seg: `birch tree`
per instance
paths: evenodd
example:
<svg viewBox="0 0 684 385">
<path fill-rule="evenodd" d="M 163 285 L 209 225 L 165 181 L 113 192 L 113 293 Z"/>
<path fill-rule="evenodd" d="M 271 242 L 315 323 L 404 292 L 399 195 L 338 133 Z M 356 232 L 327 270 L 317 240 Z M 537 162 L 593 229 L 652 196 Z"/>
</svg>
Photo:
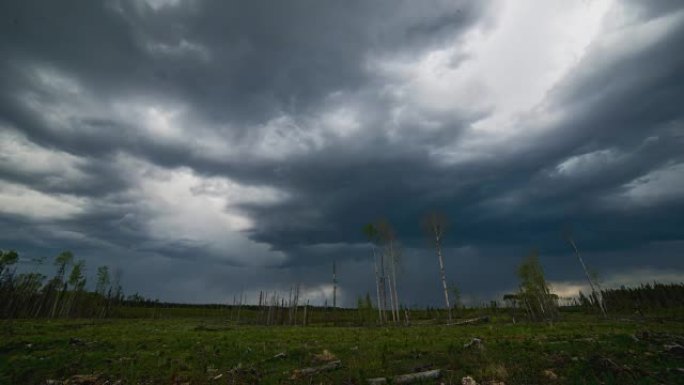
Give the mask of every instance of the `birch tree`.
<svg viewBox="0 0 684 385">
<path fill-rule="evenodd" d="M 384 276 L 384 266 L 382 254 L 377 252 L 377 248 L 376 246 L 379 240 L 379 233 L 376 227 L 371 222 L 363 227 L 363 233 L 371 244 L 372 250 L 376 288 L 377 302 L 379 321 L 381 325 L 386 321 L 385 317 L 386 303 L 386 296 Z"/>
<path fill-rule="evenodd" d="M 96 287 L 95 291 L 103 297 L 105 296 L 107 289 L 110 284 L 109 270 L 107 266 L 100 266 L 97 270 L 97 276 Z"/>
<path fill-rule="evenodd" d="M 333 292 L 333 309 L 336 309 L 337 305 L 336 296 L 337 298 L 337 281 L 336 268 L 336 264 L 334 260 L 333 261 L 332 268 L 332 272 Z"/>
<path fill-rule="evenodd" d="M 400 322 L 399 307 L 399 297 L 397 289 L 397 266 L 399 262 L 399 251 L 394 231 L 388 222 L 384 220 L 380 220 L 377 225 L 379 236 L 383 244 L 383 256 L 387 258 L 389 262 L 390 274 L 388 285 L 390 290 L 390 298 L 393 322 Z"/>
<path fill-rule="evenodd" d="M 68 282 L 71 288 L 71 292 L 69 294 L 68 302 L 67 306 L 65 306 L 63 311 L 65 316 L 69 317 L 72 313 L 72 310 L 74 303 L 78 303 L 79 298 L 81 294 L 84 289 L 86 283 L 86 279 L 84 275 L 85 265 L 85 260 L 80 260 L 73 264 L 72 270 L 69 277 Z"/>
<path fill-rule="evenodd" d="M 525 259 L 518 269 L 518 275 L 520 279 L 520 291 L 519 298 L 526 308 L 531 318 L 535 320 L 554 320 L 557 316 L 557 309 L 556 296 L 550 293 L 549 287 L 544 276 L 544 272 L 539 260 L 537 251 L 532 251 Z"/>
<path fill-rule="evenodd" d="M 600 287 L 598 283 L 593 280 L 591 275 L 587 267 L 582 258 L 574 240 L 572 234 L 570 230 L 566 230 L 565 238 L 567 242 L 571 245 L 578 260 L 585 274 L 587 280 L 590 286 L 592 293 L 592 297 L 599 307 L 604 317 L 607 317 L 607 313 L 604 302 L 602 296 L 600 292 Z"/>
<path fill-rule="evenodd" d="M 57 315 L 57 311 L 60 304 L 62 302 L 63 296 L 67 289 L 67 283 L 65 280 L 66 268 L 73 263 L 73 254 L 69 251 L 64 251 L 55 258 L 54 264 L 57 268 L 57 272 L 54 278 L 54 287 L 56 291 L 56 298 L 53 304 L 51 315 L 53 318 Z"/>
<path fill-rule="evenodd" d="M 9 250 L 5 251 L 0 250 L 0 278 L 2 278 L 3 273 L 8 272 L 11 267 L 18 262 L 19 257 L 17 252 L 13 250 Z"/>
<path fill-rule="evenodd" d="M 423 222 L 423 226 L 433 242 L 438 259 L 440 271 L 440 275 L 446 309 L 448 313 L 448 321 L 452 322 L 452 314 L 445 270 L 444 260 L 442 252 L 442 243 L 447 223 L 446 217 L 442 214 L 433 212 L 425 216 Z"/>
</svg>

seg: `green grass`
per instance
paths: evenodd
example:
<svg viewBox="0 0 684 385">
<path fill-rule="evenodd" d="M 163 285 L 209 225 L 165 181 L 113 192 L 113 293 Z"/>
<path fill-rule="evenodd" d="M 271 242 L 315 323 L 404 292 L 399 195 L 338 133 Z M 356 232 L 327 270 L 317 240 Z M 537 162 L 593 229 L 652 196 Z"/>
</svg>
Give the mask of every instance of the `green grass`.
<svg viewBox="0 0 684 385">
<path fill-rule="evenodd" d="M 662 345 L 684 336 L 684 323 L 675 320 L 659 321 L 599 320 L 592 316 L 574 314 L 566 316 L 569 320 L 552 325 L 536 324 L 513 324 L 496 319 L 490 324 L 475 326 L 438 326 L 434 325 L 403 327 L 256 326 L 236 325 L 219 318 L 85 320 L 27 321 L 5 321 L 0 339 L 0 384 L 44 384 L 47 379 L 64 380 L 75 374 L 98 374 L 100 383 L 147 384 L 336 383 L 364 383 L 367 378 L 396 375 L 434 368 L 444 369 L 445 373 L 438 383 L 460 384 L 463 376 L 470 375 L 481 384 L 499 380 L 507 384 L 684 384 L 684 375 L 675 369 L 684 367 L 684 357 L 665 352 Z M 327 349 L 343 362 L 343 368 L 309 377 L 290 379 L 293 369 L 319 365 L 314 356 Z M 464 344 L 474 337 L 483 338 L 483 349 L 465 349 Z M 649 331 L 649 337 L 636 340 L 633 335 Z M 283 358 L 273 358 L 277 353 L 286 353 Z"/>
</svg>

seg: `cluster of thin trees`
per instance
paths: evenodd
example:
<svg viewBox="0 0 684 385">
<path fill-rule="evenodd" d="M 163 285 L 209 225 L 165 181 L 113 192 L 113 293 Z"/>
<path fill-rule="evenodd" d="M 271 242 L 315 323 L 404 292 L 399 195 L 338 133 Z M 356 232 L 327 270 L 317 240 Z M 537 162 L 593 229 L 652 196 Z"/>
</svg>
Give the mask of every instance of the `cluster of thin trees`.
<svg viewBox="0 0 684 385">
<path fill-rule="evenodd" d="M 401 322 L 402 314 L 397 284 L 397 268 L 401 254 L 394 230 L 386 220 L 380 220 L 363 226 L 363 233 L 371 244 L 374 264 L 375 280 L 378 314 L 378 319 L 381 324 L 390 322 L 396 323 Z M 518 293 L 504 297 L 510 307 L 522 309 L 530 320 L 555 320 L 558 316 L 558 296 L 551 293 L 547 283 L 536 250 L 523 261 L 518 270 L 518 275 L 521 281 Z M 439 271 L 440 285 L 443 292 L 445 309 L 448 316 L 448 322 L 452 322 L 452 302 L 449 295 L 450 289 L 447 283 L 442 245 L 447 225 L 447 218 L 441 213 L 433 212 L 423 217 L 422 226 L 436 253 Z M 590 274 L 570 231 L 565 230 L 565 239 L 572 248 L 584 272 L 590 288 L 588 303 L 599 309 L 603 316 L 607 316 L 606 303 L 603 297 L 604 293 L 596 277 Z M 404 311 L 405 322 L 408 322 L 409 312 Z"/>
<path fill-rule="evenodd" d="M 684 284 L 663 284 L 659 283 L 643 284 L 635 288 L 627 288 L 623 286 L 615 289 L 601 289 L 597 279 L 589 274 L 574 243 L 570 241 L 585 272 L 590 286 L 590 293 L 586 295 L 580 291 L 577 298 L 572 301 L 572 305 L 583 309 L 589 313 L 598 313 L 606 317 L 608 310 L 618 313 L 635 312 L 643 315 L 643 311 L 652 311 L 662 309 L 684 308 Z M 550 288 L 544 277 L 543 270 L 536 251 L 533 251 L 518 268 L 518 275 L 521 281 L 518 293 L 505 295 L 504 300 L 512 310 L 513 316 L 519 315 L 535 321 L 552 321 L 558 318 L 558 296 L 550 292 Z"/>
<path fill-rule="evenodd" d="M 80 317 L 107 317 L 113 305 L 123 300 L 123 293 L 117 277 L 112 284 L 108 267 L 104 266 L 98 268 L 95 290 L 91 291 L 86 290 L 86 265 L 84 260 L 75 261 L 73 253 L 67 251 L 62 252 L 54 258 L 55 275 L 50 279 L 45 275 L 37 272 L 17 273 L 17 265 L 20 260 L 19 254 L 12 250 L 0 251 L 0 318 L 57 318 Z M 42 260 L 37 260 L 33 262 L 40 264 Z"/>
<path fill-rule="evenodd" d="M 523 262 L 519 267 L 518 274 L 521 283 L 517 294 L 503 296 L 505 301 L 514 309 L 523 309 L 529 319 L 537 321 L 552 321 L 558 318 L 558 296 L 550 292 L 550 288 L 544 277 L 544 273 L 538 257 L 538 253 L 535 249 Z M 605 296 L 607 292 L 602 289 L 596 274 L 590 273 L 582 257 L 570 231 L 565 230 L 565 239 L 571 247 L 585 275 L 590 288 L 590 292 L 588 297 L 579 291 L 579 302 L 587 308 L 598 309 L 605 319 L 608 315 Z"/>
<path fill-rule="evenodd" d="M 86 290 L 86 266 L 83 260 L 75 260 L 72 252 L 64 251 L 54 258 L 55 275 L 50 278 L 38 272 L 17 273 L 17 265 L 20 260 L 18 253 L 12 250 L 0 251 L 0 318 L 39 318 L 110 317 L 114 307 L 120 305 L 147 305 L 160 306 L 158 301 L 153 302 L 136 295 L 125 298 L 117 274 L 112 279 L 107 265 L 97 268 L 94 290 Z M 401 257 L 401 248 L 391 225 L 384 219 L 363 226 L 363 231 L 371 245 L 374 264 L 378 323 L 409 323 L 409 310 L 401 305 L 397 273 Z M 566 239 L 571 246 L 587 278 L 591 291 L 587 297 L 581 291 L 576 304 L 588 309 L 597 309 L 606 317 L 608 307 L 617 311 L 649 309 L 684 306 L 684 285 L 643 285 L 639 288 L 602 290 L 597 279 L 590 274 L 572 237 L 566 234 Z M 552 321 L 558 318 L 558 296 L 552 293 L 546 280 L 537 252 L 533 251 L 518 267 L 520 283 L 517 293 L 504 296 L 504 300 L 513 311 L 514 317 L 518 315 L 534 321 Z M 234 300 L 231 310 L 231 319 L 239 323 L 243 307 L 250 310 L 249 321 L 266 325 L 307 325 L 314 308 L 300 299 L 300 284 L 292 287 L 288 296 L 275 292 L 260 292 L 257 306 L 247 305 L 242 295 Z M 447 322 L 451 323 L 453 306 L 447 281 L 442 247 L 447 223 L 445 216 L 434 213 L 425 216 L 422 224 L 435 251 L 441 287 L 443 291 Z M 370 323 L 374 310 L 369 294 L 358 300 L 359 322 Z M 333 313 L 336 308 L 336 273 L 333 261 Z M 327 301 L 322 313 L 327 319 L 328 309 Z M 44 260 L 32 260 L 36 264 L 42 264 Z"/>
<path fill-rule="evenodd" d="M 363 227 L 363 233 L 371 244 L 373 256 L 378 313 L 378 319 L 381 324 L 389 322 L 397 323 L 402 322 L 402 315 L 405 323 L 409 323 L 409 313 L 406 308 L 402 309 L 397 288 L 397 271 L 401 255 L 401 249 L 398 244 L 394 230 L 386 220 L 380 220 L 374 223 L 369 223 Z M 435 249 L 439 265 L 441 285 L 443 290 L 445 304 L 448 314 L 448 322 L 452 321 L 452 309 L 447 282 L 442 247 L 443 239 L 447 224 L 446 216 L 434 212 L 425 216 L 422 225 Z"/>
<path fill-rule="evenodd" d="M 558 296 L 550 292 L 550 287 L 545 278 L 543 269 L 539 261 L 538 253 L 535 249 L 522 262 L 517 271 L 520 282 L 519 291 L 515 294 L 508 294 L 504 296 L 504 300 L 512 311 L 514 323 L 519 309 L 527 319 L 535 321 L 555 321 L 558 317 Z"/>
<path fill-rule="evenodd" d="M 273 325 L 277 324 L 284 325 L 295 325 L 300 324 L 306 326 L 308 321 L 309 301 L 307 300 L 304 306 L 300 306 L 300 297 L 301 285 L 298 284 L 291 288 L 287 299 L 283 296 L 279 296 L 278 292 L 269 293 L 261 291 L 259 297 L 257 322 L 267 325 Z"/>
</svg>

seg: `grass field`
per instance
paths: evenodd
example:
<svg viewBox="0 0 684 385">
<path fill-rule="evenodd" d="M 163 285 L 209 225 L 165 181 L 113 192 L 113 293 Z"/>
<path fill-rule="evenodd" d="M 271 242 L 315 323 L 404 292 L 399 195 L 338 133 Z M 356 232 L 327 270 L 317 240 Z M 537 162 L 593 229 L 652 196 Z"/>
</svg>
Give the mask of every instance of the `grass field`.
<svg viewBox="0 0 684 385">
<path fill-rule="evenodd" d="M 684 344 L 684 323 L 674 318 L 646 321 L 626 320 L 602 320 L 594 316 L 571 314 L 555 324 L 516 324 L 494 317 L 490 324 L 465 326 L 417 325 L 406 327 L 263 326 L 236 325 L 219 317 L 198 318 L 28 321 L 4 321 L 0 350 L 0 384 L 57 384 L 76 375 L 90 375 L 71 379 L 71 383 L 88 383 L 97 378 L 96 384 L 188 384 L 299 383 L 304 384 L 335 383 L 364 384 L 368 378 L 383 377 L 432 369 L 442 369 L 443 377 L 431 383 L 460 384 L 463 376 L 472 376 L 478 383 L 533 384 L 684 384 L 684 354 L 665 345 L 676 343 Z M 342 362 L 341 368 L 312 375 L 297 375 L 296 369 L 321 365 L 336 358 Z M 474 336 L 482 340 L 481 346 L 464 347 Z"/>
</svg>

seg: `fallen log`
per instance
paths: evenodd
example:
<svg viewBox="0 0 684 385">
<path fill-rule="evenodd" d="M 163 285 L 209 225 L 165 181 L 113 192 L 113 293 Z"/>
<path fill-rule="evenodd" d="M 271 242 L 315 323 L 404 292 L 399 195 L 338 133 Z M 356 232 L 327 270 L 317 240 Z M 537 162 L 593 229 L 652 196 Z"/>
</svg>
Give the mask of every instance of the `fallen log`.
<svg viewBox="0 0 684 385">
<path fill-rule="evenodd" d="M 297 379 L 306 376 L 315 374 L 320 372 L 333 370 L 337 369 L 341 367 L 341 363 L 340 359 L 335 361 L 332 361 L 324 365 L 294 370 L 291 379 Z"/>
<path fill-rule="evenodd" d="M 413 382 L 439 378 L 441 375 L 441 369 L 436 369 L 434 370 L 426 371 L 417 373 L 407 374 L 402 375 L 394 377 L 393 384 L 408 384 Z"/>
<path fill-rule="evenodd" d="M 416 382 L 439 378 L 442 373 L 441 369 L 431 370 L 422 372 L 400 375 L 393 377 L 392 384 L 408 384 Z M 384 377 L 374 378 L 367 381 L 369 385 L 380 385 L 387 384 L 388 380 Z"/>
<path fill-rule="evenodd" d="M 479 324 L 488 323 L 490 320 L 489 316 L 484 316 L 480 317 L 469 319 L 464 320 L 453 323 L 450 323 L 446 324 L 451 326 L 454 325 L 456 326 L 467 325 Z"/>
<path fill-rule="evenodd" d="M 472 338 L 470 341 L 464 344 L 464 348 L 466 349 L 475 348 L 479 349 L 483 349 L 483 342 L 481 338 Z"/>
<path fill-rule="evenodd" d="M 369 385 L 383 385 L 387 384 L 387 379 L 384 377 L 378 377 L 380 378 L 376 378 L 368 379 L 367 381 Z"/>
<path fill-rule="evenodd" d="M 684 348 L 683 346 L 676 343 L 672 343 L 670 344 L 666 344 L 665 343 L 664 348 L 667 353 L 678 355 L 684 355 Z"/>
</svg>

